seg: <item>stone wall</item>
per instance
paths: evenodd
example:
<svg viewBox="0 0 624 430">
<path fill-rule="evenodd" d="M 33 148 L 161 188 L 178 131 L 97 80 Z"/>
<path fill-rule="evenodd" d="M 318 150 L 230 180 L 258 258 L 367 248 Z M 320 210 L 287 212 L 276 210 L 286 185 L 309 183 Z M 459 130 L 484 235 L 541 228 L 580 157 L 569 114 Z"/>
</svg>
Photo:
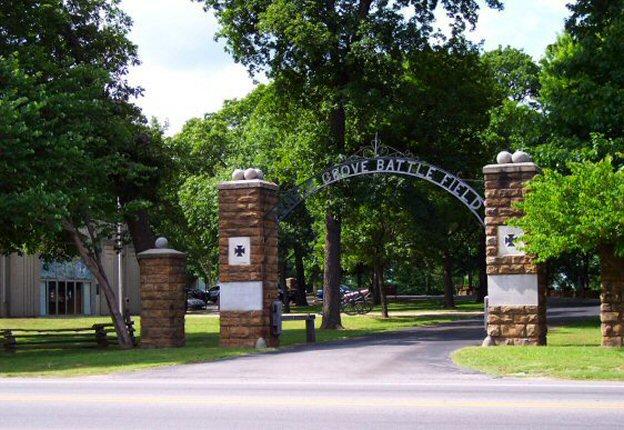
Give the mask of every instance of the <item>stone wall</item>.
<svg viewBox="0 0 624 430">
<path fill-rule="evenodd" d="M 624 346 L 624 259 L 615 256 L 612 248 L 605 248 L 600 251 L 601 263 L 601 314 L 602 346 L 619 347 Z"/>
<path fill-rule="evenodd" d="M 546 313 L 545 280 L 540 268 L 536 265 L 533 257 L 521 251 L 509 253 L 501 251 L 503 238 L 499 237 L 508 220 L 521 214 L 513 205 L 523 200 L 526 192 L 525 183 L 536 175 L 538 171 L 537 166 L 531 162 L 488 165 L 484 168 L 485 188 L 486 257 L 490 305 L 488 309 L 487 332 L 488 337 L 484 344 L 495 345 L 544 345 L 546 341 Z"/>
<path fill-rule="evenodd" d="M 499 274 L 537 274 L 537 268 L 532 257 L 526 255 L 510 256 L 498 256 L 498 227 L 504 225 L 510 218 L 517 217 L 521 213 L 512 206 L 519 202 L 523 201 L 525 192 L 524 183 L 533 178 L 537 173 L 537 166 L 532 163 L 522 163 L 525 165 L 502 165 L 507 168 L 492 169 L 484 172 L 485 181 L 486 253 L 487 271 L 488 275 Z"/>
<path fill-rule="evenodd" d="M 263 338 L 269 346 L 278 346 L 278 338 L 271 330 L 271 305 L 278 297 L 278 247 L 277 224 L 273 217 L 267 215 L 278 203 L 277 185 L 261 180 L 240 180 L 221 183 L 219 187 L 219 213 L 220 281 L 223 289 L 225 283 L 227 288 L 239 288 L 237 282 L 243 287 L 245 283 L 260 282 L 262 286 L 262 309 L 244 310 L 220 310 L 220 345 L 230 347 L 254 347 L 259 338 Z M 251 249 L 250 261 L 249 265 L 229 265 L 229 238 L 248 237 Z"/>
<path fill-rule="evenodd" d="M 543 329 L 546 327 L 545 314 L 541 312 L 538 306 L 491 306 L 488 308 L 487 333 L 494 341 L 498 345 L 544 345 L 546 341 L 545 337 L 547 332 Z"/>
<path fill-rule="evenodd" d="M 185 290 L 187 279 L 185 265 L 185 254 L 171 249 L 153 249 L 137 254 L 140 270 L 141 327 L 140 346 L 149 348 L 178 347 L 185 345 L 185 332 L 184 328 L 186 299 Z"/>
</svg>

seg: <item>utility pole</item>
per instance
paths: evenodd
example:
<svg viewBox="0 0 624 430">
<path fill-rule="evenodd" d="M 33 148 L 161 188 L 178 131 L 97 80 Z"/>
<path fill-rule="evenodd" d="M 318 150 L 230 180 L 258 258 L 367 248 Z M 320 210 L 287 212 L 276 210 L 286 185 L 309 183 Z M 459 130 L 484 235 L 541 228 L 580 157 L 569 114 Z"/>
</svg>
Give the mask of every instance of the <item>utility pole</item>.
<svg viewBox="0 0 624 430">
<path fill-rule="evenodd" d="M 118 272 L 118 301 L 119 311 L 121 315 L 124 315 L 123 283 L 123 251 L 122 230 L 122 226 L 121 222 L 117 222 L 117 231 L 116 244 Z M 120 216 L 121 214 L 121 207 L 120 200 L 121 199 L 117 198 L 117 205 Z"/>
</svg>

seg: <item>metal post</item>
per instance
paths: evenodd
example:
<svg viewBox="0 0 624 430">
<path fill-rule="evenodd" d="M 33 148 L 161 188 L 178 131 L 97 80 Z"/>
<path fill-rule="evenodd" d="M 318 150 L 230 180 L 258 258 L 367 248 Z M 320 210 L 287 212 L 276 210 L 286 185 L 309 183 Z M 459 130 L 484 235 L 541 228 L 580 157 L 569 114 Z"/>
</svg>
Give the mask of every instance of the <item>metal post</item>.
<svg viewBox="0 0 624 430">
<path fill-rule="evenodd" d="M 117 225 L 117 245 L 118 281 L 118 301 L 119 311 L 122 316 L 124 313 L 123 288 L 123 254 L 122 231 L 122 226 L 120 221 Z M 119 198 L 117 198 L 117 203 L 119 212 L 121 215 L 121 206 Z"/>
<path fill-rule="evenodd" d="M 306 322 L 306 339 L 307 343 L 314 343 L 316 342 L 315 321 L 315 316 L 313 315 L 312 314 L 311 318 L 306 319 L 305 324 Z"/>
</svg>

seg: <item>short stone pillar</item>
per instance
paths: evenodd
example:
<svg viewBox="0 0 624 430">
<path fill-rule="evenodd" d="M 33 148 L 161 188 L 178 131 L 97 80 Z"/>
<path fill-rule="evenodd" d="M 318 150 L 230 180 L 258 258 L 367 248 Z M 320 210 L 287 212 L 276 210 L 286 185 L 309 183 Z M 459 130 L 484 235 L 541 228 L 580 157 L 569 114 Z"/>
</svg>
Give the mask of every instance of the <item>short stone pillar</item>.
<svg viewBox="0 0 624 430">
<path fill-rule="evenodd" d="M 624 259 L 615 255 L 613 248 L 608 247 L 600 250 L 601 266 L 601 311 L 600 316 L 601 320 L 602 342 L 602 346 L 613 347 L 620 347 L 624 346 Z"/>
<path fill-rule="evenodd" d="M 186 260 L 186 254 L 173 249 L 167 248 L 167 240 L 160 237 L 156 242 L 156 248 L 145 251 L 137 254 L 140 270 L 141 328 L 140 346 L 146 348 L 180 347 L 185 345 L 185 291 L 187 280 L 185 264 Z"/>
<path fill-rule="evenodd" d="M 278 248 L 277 221 L 269 214 L 278 202 L 276 184 L 259 179 L 226 181 L 219 185 L 220 309 L 220 345 L 227 347 L 255 347 L 259 339 L 264 339 L 257 344 L 277 347 L 279 340 L 278 335 L 271 327 L 271 306 L 278 298 Z"/>
<path fill-rule="evenodd" d="M 523 201 L 525 190 L 525 183 L 538 173 L 538 167 L 529 161 L 512 162 L 511 154 L 501 153 L 498 158 L 500 163 L 485 166 L 483 172 L 485 177 L 486 253 L 488 281 L 488 302 L 487 337 L 483 345 L 546 345 L 546 308 L 545 283 L 533 258 L 518 247 L 523 233 L 521 229 L 505 225 L 508 220 L 521 214 L 513 206 L 516 202 Z"/>
</svg>

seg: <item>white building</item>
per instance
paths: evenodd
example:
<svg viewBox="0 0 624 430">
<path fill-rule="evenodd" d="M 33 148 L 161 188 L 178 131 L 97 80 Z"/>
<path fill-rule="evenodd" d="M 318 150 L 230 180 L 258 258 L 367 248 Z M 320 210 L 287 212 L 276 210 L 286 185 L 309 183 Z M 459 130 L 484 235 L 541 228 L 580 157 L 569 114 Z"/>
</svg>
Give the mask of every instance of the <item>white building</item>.
<svg viewBox="0 0 624 430">
<path fill-rule="evenodd" d="M 36 255 L 24 255 L 13 254 L 6 256 L 0 256 L 0 317 L 23 317 L 85 315 L 105 315 L 109 313 L 105 297 L 101 292 L 95 279 L 81 260 L 66 263 L 54 262 L 44 262 Z M 139 266 L 132 246 L 125 247 L 122 253 L 120 271 L 118 255 L 112 243 L 104 246 L 102 257 L 104 269 L 115 291 L 119 289 L 120 274 L 124 300 L 126 299 L 131 313 L 138 314 L 140 309 L 139 286 Z"/>
</svg>

